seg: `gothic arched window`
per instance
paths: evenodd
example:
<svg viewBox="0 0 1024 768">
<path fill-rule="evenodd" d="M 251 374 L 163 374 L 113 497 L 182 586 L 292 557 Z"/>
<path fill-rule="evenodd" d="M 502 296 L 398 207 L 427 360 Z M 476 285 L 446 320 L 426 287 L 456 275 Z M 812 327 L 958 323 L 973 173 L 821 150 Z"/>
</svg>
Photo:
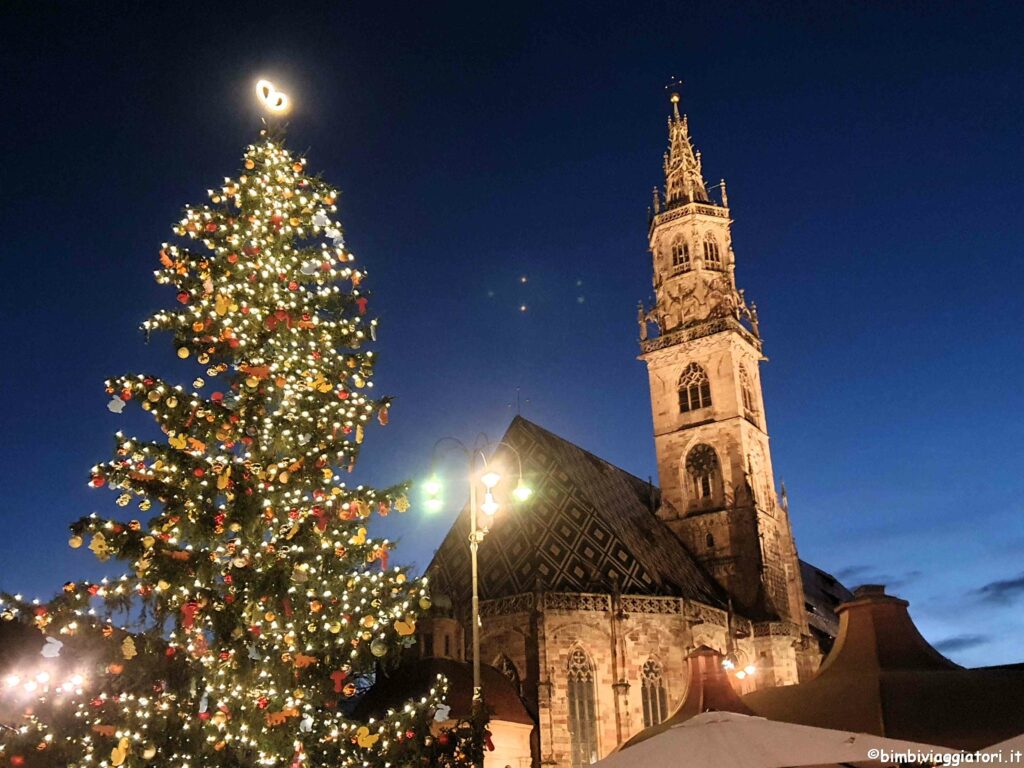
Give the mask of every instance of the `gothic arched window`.
<svg viewBox="0 0 1024 768">
<path fill-rule="evenodd" d="M 717 241 L 709 232 L 705 237 L 703 245 L 704 255 L 704 264 L 705 268 L 718 269 L 722 268 Z"/>
<path fill-rule="evenodd" d="M 745 366 L 740 363 L 739 370 L 739 375 L 743 407 L 746 415 L 752 418 L 756 415 L 757 411 L 756 405 L 753 393 L 751 378 Z"/>
<path fill-rule="evenodd" d="M 692 449 L 687 456 L 685 464 L 686 472 L 690 479 L 692 498 L 699 500 L 711 499 L 715 494 L 719 481 L 719 463 L 717 455 L 713 448 L 705 444 L 699 444 Z"/>
<path fill-rule="evenodd" d="M 671 250 L 671 263 L 674 270 L 681 271 L 690 269 L 690 258 L 688 244 L 679 237 L 672 243 Z"/>
<path fill-rule="evenodd" d="M 598 757 L 594 667 L 586 652 L 577 647 L 571 651 L 568 663 L 568 723 L 571 746 L 571 764 L 573 768 L 589 765 L 597 761 Z"/>
<path fill-rule="evenodd" d="M 703 367 L 696 363 L 691 363 L 684 370 L 679 381 L 679 399 L 681 412 L 687 412 L 711 406 L 710 382 L 707 374 Z"/>
<path fill-rule="evenodd" d="M 715 540 L 713 534 L 709 532 L 706 536 L 705 542 L 708 549 L 713 549 L 715 546 Z"/>
<path fill-rule="evenodd" d="M 641 673 L 641 692 L 644 724 L 646 728 L 660 723 L 668 716 L 667 697 L 663 676 L 661 662 L 650 658 L 644 663 Z"/>
</svg>

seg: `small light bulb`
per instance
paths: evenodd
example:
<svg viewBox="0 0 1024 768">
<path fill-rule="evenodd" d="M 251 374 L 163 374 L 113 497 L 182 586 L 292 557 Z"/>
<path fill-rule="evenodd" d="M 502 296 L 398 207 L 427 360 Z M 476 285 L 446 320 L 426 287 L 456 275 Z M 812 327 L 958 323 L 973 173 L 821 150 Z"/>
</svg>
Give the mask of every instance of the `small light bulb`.
<svg viewBox="0 0 1024 768">
<path fill-rule="evenodd" d="M 756 667 L 752 664 L 745 666 L 743 671 L 750 676 L 754 675 L 756 671 Z"/>
<path fill-rule="evenodd" d="M 491 470 L 480 477 L 481 481 L 488 490 L 492 489 L 500 481 L 501 477 L 498 473 Z"/>
<path fill-rule="evenodd" d="M 745 678 L 747 674 L 742 670 L 740 670 L 735 673 L 736 678 L 741 680 Z"/>
</svg>

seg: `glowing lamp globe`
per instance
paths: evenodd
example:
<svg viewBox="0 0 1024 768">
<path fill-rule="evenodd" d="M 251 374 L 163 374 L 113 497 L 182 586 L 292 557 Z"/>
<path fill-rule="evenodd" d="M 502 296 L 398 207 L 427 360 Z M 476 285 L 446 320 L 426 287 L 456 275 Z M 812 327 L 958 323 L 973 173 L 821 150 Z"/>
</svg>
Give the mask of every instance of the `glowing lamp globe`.
<svg viewBox="0 0 1024 768">
<path fill-rule="evenodd" d="M 521 477 L 512 493 L 514 499 L 519 502 L 526 502 L 532 494 L 532 490 Z"/>
<path fill-rule="evenodd" d="M 493 516 L 497 512 L 499 507 L 490 491 L 487 491 L 485 495 L 485 499 L 481 506 L 482 511 L 489 516 Z"/>
</svg>

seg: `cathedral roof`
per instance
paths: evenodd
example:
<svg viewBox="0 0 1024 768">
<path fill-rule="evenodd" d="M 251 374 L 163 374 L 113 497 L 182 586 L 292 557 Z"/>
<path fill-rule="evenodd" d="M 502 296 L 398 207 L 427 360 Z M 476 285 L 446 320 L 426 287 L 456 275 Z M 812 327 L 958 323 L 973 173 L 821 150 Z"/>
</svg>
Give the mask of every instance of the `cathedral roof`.
<svg viewBox="0 0 1024 768">
<path fill-rule="evenodd" d="M 549 591 L 667 595 L 684 597 L 717 607 L 726 606 L 725 593 L 699 565 L 673 533 L 655 516 L 659 496 L 656 487 L 517 415 L 501 440 L 518 451 L 524 476 L 535 492 L 529 501 L 519 506 L 508 505 L 497 515 L 480 550 L 480 594 L 486 600 L 543 589 Z M 468 545 L 469 511 L 464 509 L 436 553 L 430 570 L 437 590 L 449 593 L 457 604 L 468 602 L 470 586 Z M 499 446 L 492 461 L 517 470 L 515 457 L 510 449 Z"/>
</svg>

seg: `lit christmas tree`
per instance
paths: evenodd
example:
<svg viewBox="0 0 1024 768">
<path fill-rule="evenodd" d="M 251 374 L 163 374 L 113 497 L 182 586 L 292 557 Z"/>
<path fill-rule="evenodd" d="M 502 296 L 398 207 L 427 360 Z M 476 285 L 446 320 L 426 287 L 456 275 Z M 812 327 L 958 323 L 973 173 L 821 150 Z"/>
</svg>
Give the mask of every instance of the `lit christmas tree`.
<svg viewBox="0 0 1024 768">
<path fill-rule="evenodd" d="M 388 564 L 389 541 L 368 538 L 367 518 L 408 508 L 404 485 L 376 491 L 341 479 L 352 471 L 367 428 L 388 423 L 389 399 L 371 397 L 376 320 L 369 318 L 362 271 L 347 248 L 336 215 L 338 194 L 267 133 L 245 152 L 243 173 L 209 192 L 209 204 L 188 208 L 175 229 L 183 244 L 163 244 L 157 281 L 177 288 L 177 303 L 144 323 L 145 331 L 170 331 L 177 356 L 203 366 L 191 390 L 148 375 L 128 375 L 107 382 L 111 412 L 135 403 L 153 416 L 166 438 L 153 441 L 117 435 L 115 459 L 92 469 L 91 485 L 116 488 L 118 504 L 156 513 L 148 522 L 85 518 L 72 525 L 71 547 L 87 545 L 100 560 L 115 558 L 130 563 L 130 572 L 109 582 L 68 582 L 61 597 L 44 606 L 6 597 L 0 606 L 3 618 L 34 624 L 53 672 L 5 671 L 8 708 L 17 700 L 21 717 L 0 733 L 0 765 L 119 766 L 459 766 L 480 758 L 482 726 L 462 722 L 433 735 L 447 715 L 441 683 L 431 695 L 368 725 L 350 721 L 345 713 L 379 666 L 398 662 L 401 650 L 412 644 L 417 616 L 431 606 L 425 583 Z M 111 620 L 120 611 L 130 632 Z"/>
</svg>

